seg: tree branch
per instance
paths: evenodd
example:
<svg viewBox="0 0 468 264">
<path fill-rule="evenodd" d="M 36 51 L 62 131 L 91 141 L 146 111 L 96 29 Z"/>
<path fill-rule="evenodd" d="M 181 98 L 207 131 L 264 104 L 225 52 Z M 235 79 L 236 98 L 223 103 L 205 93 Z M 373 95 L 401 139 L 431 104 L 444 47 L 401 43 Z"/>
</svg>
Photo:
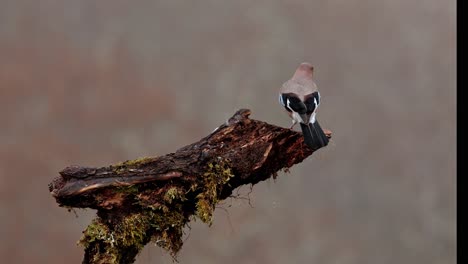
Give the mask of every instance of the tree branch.
<svg viewBox="0 0 468 264">
<path fill-rule="evenodd" d="M 143 246 L 151 241 L 164 248 L 175 258 L 183 243 L 182 238 L 184 226 L 196 216 L 206 223 L 211 224 L 213 211 L 218 202 L 230 196 L 235 188 L 247 184 L 255 184 L 277 174 L 279 170 L 286 169 L 302 161 L 314 152 L 303 143 L 302 133 L 272 125 L 256 120 L 249 119 L 250 110 L 240 109 L 223 125 L 201 140 L 164 156 L 142 158 L 100 168 L 73 166 L 67 167 L 49 185 L 49 190 L 60 206 L 68 207 L 97 209 L 97 216 L 85 231 L 80 243 L 86 248 L 83 263 L 132 263 Z M 332 137 L 330 131 L 325 131 L 328 137 Z"/>
</svg>

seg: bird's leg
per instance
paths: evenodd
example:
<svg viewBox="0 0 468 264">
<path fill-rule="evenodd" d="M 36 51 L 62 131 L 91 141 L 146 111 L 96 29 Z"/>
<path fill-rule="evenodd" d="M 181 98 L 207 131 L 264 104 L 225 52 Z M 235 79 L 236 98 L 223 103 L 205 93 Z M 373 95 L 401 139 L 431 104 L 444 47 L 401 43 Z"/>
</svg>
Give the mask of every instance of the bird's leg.
<svg viewBox="0 0 468 264">
<path fill-rule="evenodd" d="M 292 124 L 290 128 L 291 129 L 295 128 L 294 127 L 298 122 L 294 119 L 292 119 Z"/>
</svg>

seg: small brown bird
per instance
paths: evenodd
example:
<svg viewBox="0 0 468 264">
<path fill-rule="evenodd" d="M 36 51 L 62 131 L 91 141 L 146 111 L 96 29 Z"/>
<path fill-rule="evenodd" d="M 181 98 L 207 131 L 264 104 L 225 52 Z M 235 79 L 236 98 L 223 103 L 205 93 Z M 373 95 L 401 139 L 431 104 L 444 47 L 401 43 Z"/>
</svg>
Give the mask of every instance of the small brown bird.
<svg viewBox="0 0 468 264">
<path fill-rule="evenodd" d="M 305 144 L 314 150 L 316 150 L 327 145 L 329 141 L 319 124 L 316 118 L 317 109 L 320 104 L 320 94 L 314 81 L 313 80 L 313 67 L 310 63 L 304 62 L 296 70 L 292 78 L 283 84 L 280 90 L 279 101 L 285 108 L 291 118 L 293 123 L 291 129 L 298 123 L 300 123 L 304 138 Z"/>
</svg>

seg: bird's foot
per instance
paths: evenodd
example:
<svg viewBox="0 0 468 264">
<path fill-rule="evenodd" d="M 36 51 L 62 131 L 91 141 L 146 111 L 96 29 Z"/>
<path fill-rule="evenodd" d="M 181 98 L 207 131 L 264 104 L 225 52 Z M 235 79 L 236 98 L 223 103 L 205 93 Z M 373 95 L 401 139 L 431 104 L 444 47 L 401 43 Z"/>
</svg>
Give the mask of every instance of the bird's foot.
<svg viewBox="0 0 468 264">
<path fill-rule="evenodd" d="M 292 130 L 297 123 L 298 122 L 293 122 L 291 126 L 290 125 L 290 130 Z"/>
</svg>

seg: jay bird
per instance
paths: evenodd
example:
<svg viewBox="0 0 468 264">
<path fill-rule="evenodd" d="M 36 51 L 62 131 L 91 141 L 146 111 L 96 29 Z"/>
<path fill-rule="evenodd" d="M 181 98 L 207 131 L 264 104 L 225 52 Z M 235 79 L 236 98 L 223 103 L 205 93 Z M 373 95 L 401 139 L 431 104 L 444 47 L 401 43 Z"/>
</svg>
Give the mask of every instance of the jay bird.
<svg viewBox="0 0 468 264">
<path fill-rule="evenodd" d="M 292 119 L 292 124 L 291 129 L 298 123 L 300 124 L 304 138 L 304 143 L 313 150 L 316 150 L 327 145 L 329 140 L 318 123 L 316 116 L 317 109 L 320 104 L 321 98 L 316 83 L 312 80 L 314 67 L 309 63 L 305 62 L 299 65 L 292 78 L 284 83 L 280 89 L 279 100 L 280 104 L 285 107 L 288 114 Z"/>
</svg>

